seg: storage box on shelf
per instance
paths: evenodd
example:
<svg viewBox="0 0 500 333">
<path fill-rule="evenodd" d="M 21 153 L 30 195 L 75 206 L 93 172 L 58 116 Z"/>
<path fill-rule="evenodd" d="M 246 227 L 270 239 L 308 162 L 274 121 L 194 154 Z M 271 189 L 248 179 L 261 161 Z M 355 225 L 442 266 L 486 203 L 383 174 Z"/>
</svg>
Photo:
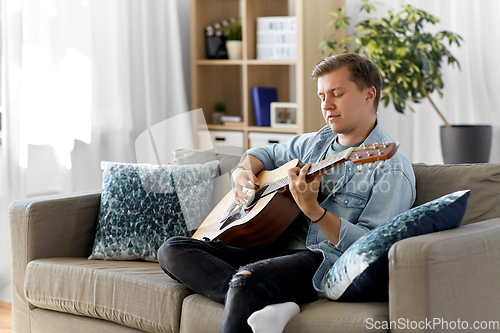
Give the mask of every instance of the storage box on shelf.
<svg viewBox="0 0 500 333">
<path fill-rule="evenodd" d="M 244 145 L 244 136 L 242 131 L 234 131 L 214 130 L 210 130 L 198 129 L 198 143 L 199 141 L 198 149 L 204 151 L 214 149 L 221 147 L 239 147 L 243 149 Z"/>
<path fill-rule="evenodd" d="M 325 124 L 320 111 L 320 102 L 316 95 L 316 85 L 310 78 L 310 73 L 321 58 L 316 49 L 324 35 L 332 32 L 325 29 L 330 17 L 327 13 L 343 6 L 345 0 L 192 0 L 191 5 L 192 109 L 202 108 L 210 130 L 223 130 L 240 131 L 243 136 L 243 148 L 250 148 L 250 132 L 282 133 L 295 134 L 316 131 Z M 222 60 L 206 59 L 204 27 L 230 17 L 239 17 L 242 25 L 243 37 L 243 60 Z M 278 102 L 297 102 L 296 128 L 277 128 L 256 126 L 251 91 L 254 86 L 278 88 Z M 296 59 L 267 60 L 257 59 L 258 41 L 273 36 L 259 37 L 257 19 L 266 17 L 279 17 L 283 20 L 296 23 L 296 33 L 286 32 L 279 36 L 274 36 L 276 42 L 286 42 L 282 45 L 293 45 L 294 38 L 296 45 Z M 226 114 L 230 116 L 242 116 L 244 125 L 220 125 L 210 124 L 213 104 L 218 101 L 222 101 L 227 105 Z M 336 39 L 340 40 L 343 36 L 339 34 Z"/>
<path fill-rule="evenodd" d="M 295 134 L 275 133 L 250 132 L 249 133 L 250 148 L 254 148 L 258 147 L 267 146 L 277 143 L 283 143 L 287 141 L 295 136 Z"/>
</svg>

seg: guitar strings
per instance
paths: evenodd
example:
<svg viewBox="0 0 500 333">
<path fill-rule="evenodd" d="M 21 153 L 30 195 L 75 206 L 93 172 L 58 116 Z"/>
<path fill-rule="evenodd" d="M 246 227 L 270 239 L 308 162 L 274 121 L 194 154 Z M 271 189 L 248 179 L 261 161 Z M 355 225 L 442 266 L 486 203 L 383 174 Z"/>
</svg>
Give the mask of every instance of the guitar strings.
<svg viewBox="0 0 500 333">
<path fill-rule="evenodd" d="M 339 162 L 347 158 L 352 152 L 354 148 L 349 148 L 328 158 L 317 163 L 311 166 L 311 168 L 307 174 L 308 176 L 315 173 L 320 170 L 328 166 Z M 274 192 L 288 185 L 288 177 L 283 177 L 271 183 L 266 187 L 262 187 L 258 192 L 257 190 L 255 197 L 262 197 Z"/>
<path fill-rule="evenodd" d="M 346 159 L 355 151 L 365 150 L 370 148 L 375 149 L 382 147 L 385 149 L 390 144 L 386 143 L 381 144 L 363 145 L 359 147 L 352 147 L 334 155 L 311 166 L 310 170 L 308 171 L 307 176 L 313 174 L 322 169 L 326 167 L 340 162 Z M 288 185 L 288 177 L 284 177 L 277 180 L 267 184 L 263 186 L 255 193 L 254 200 L 257 200 L 284 187 Z M 236 201 L 234 201 L 230 206 L 226 212 L 226 216 L 230 210 L 231 211 L 237 206 Z M 396 146 L 400 146 L 397 143 Z"/>
</svg>

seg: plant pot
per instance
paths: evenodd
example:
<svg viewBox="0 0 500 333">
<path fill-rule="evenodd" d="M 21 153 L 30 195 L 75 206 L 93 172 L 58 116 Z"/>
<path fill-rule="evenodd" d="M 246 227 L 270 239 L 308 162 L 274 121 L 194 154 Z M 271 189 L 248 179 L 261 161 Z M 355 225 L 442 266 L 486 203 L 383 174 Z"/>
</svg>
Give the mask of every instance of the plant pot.
<svg viewBox="0 0 500 333">
<path fill-rule="evenodd" d="M 223 124 L 222 119 L 222 118 L 225 114 L 225 112 L 219 111 L 214 111 L 212 114 L 212 124 Z"/>
<path fill-rule="evenodd" d="M 242 41 L 240 40 L 229 40 L 227 41 L 226 42 L 226 47 L 228 54 L 228 58 L 233 60 L 242 59 Z"/>
<path fill-rule="evenodd" d="M 441 145 L 444 162 L 446 164 L 475 163 L 487 163 L 489 160 L 492 138 L 492 126 L 488 125 L 453 125 L 449 127 L 441 126 L 440 130 L 441 140 Z"/>
</svg>

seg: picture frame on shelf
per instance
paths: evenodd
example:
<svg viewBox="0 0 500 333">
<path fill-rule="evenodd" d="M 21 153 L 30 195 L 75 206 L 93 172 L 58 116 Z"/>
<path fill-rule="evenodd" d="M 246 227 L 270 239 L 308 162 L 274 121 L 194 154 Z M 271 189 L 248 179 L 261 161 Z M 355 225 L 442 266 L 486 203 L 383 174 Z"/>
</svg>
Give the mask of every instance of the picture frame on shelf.
<svg viewBox="0 0 500 333">
<path fill-rule="evenodd" d="M 297 128 L 297 103 L 283 102 L 272 102 L 270 105 L 271 127 L 282 128 Z"/>
</svg>

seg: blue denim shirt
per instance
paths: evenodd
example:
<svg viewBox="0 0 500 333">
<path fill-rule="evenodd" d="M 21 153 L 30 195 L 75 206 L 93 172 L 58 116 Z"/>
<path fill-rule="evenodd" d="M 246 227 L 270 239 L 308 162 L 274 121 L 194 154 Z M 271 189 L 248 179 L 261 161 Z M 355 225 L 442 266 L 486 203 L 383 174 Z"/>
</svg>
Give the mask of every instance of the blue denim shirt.
<svg viewBox="0 0 500 333">
<path fill-rule="evenodd" d="M 375 162 L 372 171 L 366 165 L 361 172 L 357 171 L 357 167 L 350 160 L 344 163 L 345 172 L 330 194 L 320 205 L 341 219 L 341 223 L 338 244 L 332 244 L 316 224 L 310 223 L 306 242 L 306 246 L 311 250 L 322 252 L 324 259 L 313 279 L 314 286 L 319 293 L 324 292 L 323 278 L 325 274 L 348 247 L 364 234 L 387 221 L 391 218 L 411 208 L 416 197 L 415 182 L 415 177 L 412 166 L 402 150 L 398 149 L 395 155 L 386 161 L 383 168 L 379 167 L 380 162 Z M 319 132 L 299 135 L 282 144 L 275 144 L 271 146 L 250 149 L 246 152 L 262 161 L 266 170 L 273 170 L 294 159 L 298 159 L 305 164 L 309 162 L 318 163 L 337 135 L 329 126 L 324 126 Z M 395 142 L 390 136 L 383 131 L 378 121 L 376 126 L 363 143 L 366 144 Z"/>
</svg>

